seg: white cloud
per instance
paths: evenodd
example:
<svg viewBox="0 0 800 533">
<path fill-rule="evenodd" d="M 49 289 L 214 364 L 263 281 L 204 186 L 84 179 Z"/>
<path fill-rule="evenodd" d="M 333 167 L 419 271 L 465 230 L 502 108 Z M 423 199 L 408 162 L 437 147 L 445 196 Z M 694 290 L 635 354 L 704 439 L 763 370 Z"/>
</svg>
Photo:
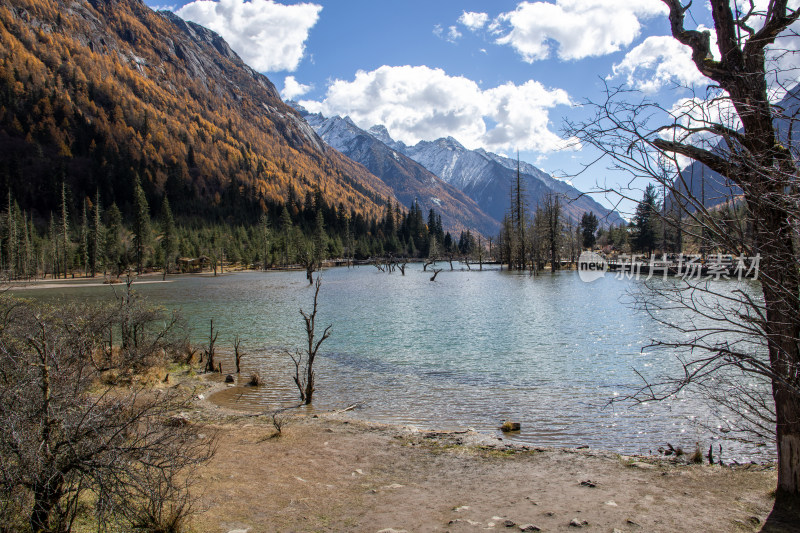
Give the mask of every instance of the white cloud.
<svg viewBox="0 0 800 533">
<path fill-rule="evenodd" d="M 283 5 L 270 0 L 198 0 L 187 4 L 176 12 L 181 17 L 204 26 L 220 34 L 248 65 L 260 72 L 295 71 L 304 55 L 306 41 L 310 30 L 317 22 L 322 6 L 309 3 L 290 5 Z"/>
<path fill-rule="evenodd" d="M 716 125 L 721 125 L 732 130 L 739 130 L 742 126 L 740 119 L 727 93 L 723 91 L 717 91 L 705 99 L 695 97 L 679 99 L 668 111 L 677 127 L 662 130 L 658 135 L 664 139 L 684 143 L 707 149 L 716 149 L 721 139 L 718 135 L 706 130 Z M 683 168 L 692 162 L 686 156 L 676 155 L 679 165 Z"/>
<path fill-rule="evenodd" d="M 623 60 L 613 66 L 613 73 L 608 79 L 625 76 L 629 86 L 648 92 L 653 92 L 673 81 L 686 86 L 705 84 L 709 81 L 699 73 L 691 58 L 690 48 L 682 45 L 676 40 L 667 36 L 651 36 L 628 52 Z M 776 39 L 775 43 L 768 46 L 766 51 L 768 79 L 770 86 L 770 98 L 773 102 L 781 99 L 787 90 L 800 81 L 800 22 L 794 24 Z M 768 0 L 756 0 L 748 24 L 756 31 L 763 27 Z M 721 56 L 717 46 L 715 30 L 700 25 L 693 29 L 700 31 L 710 31 L 712 55 L 718 60 Z M 750 8 L 750 0 L 738 0 L 740 13 L 746 13 Z M 790 6 L 800 7 L 800 0 L 790 0 Z M 748 35 L 744 30 L 741 34 L 743 42 L 747 40 Z"/>
<path fill-rule="evenodd" d="M 741 129 L 741 122 L 726 92 L 720 92 L 707 99 L 693 98 L 687 98 L 681 99 L 673 105 L 670 111 L 676 122 L 687 128 L 705 128 L 715 125 L 722 125 L 733 130 Z M 675 140 L 684 140 L 679 132 Z M 700 133 L 695 135 L 708 136 L 713 134 Z"/>
<path fill-rule="evenodd" d="M 456 26 L 449 26 L 446 34 L 443 28 L 440 24 L 436 24 L 434 27 L 433 33 L 438 37 L 449 42 L 454 43 L 460 38 L 462 37 L 462 33 L 458 30 Z"/>
<path fill-rule="evenodd" d="M 666 13 L 666 7 L 658 0 L 556 0 L 556 4 L 545 2 L 521 2 L 514 11 L 501 14 L 490 27 L 501 34 L 496 43 L 510 45 L 528 62 L 545 59 L 551 56 L 553 49 L 557 46 L 558 57 L 563 60 L 571 60 L 613 53 L 631 44 L 641 31 L 640 20 Z"/>
<path fill-rule="evenodd" d="M 458 38 L 462 37 L 462 36 L 461 32 L 459 32 L 456 26 L 449 26 L 448 33 L 448 40 L 452 42 L 455 42 Z"/>
<path fill-rule="evenodd" d="M 335 80 L 329 85 L 326 96 L 321 102 L 303 101 L 302 105 L 312 112 L 320 112 L 328 116 L 339 115 L 348 116 L 361 127 L 367 128 L 377 124 L 385 125 L 393 138 L 409 144 L 451 136 L 469 148 L 481 147 L 499 152 L 517 149 L 546 152 L 558 149 L 563 145 L 562 139 L 550 130 L 549 109 L 558 105 L 570 105 L 570 100 L 566 92 L 560 89 L 548 89 L 538 82 L 532 80 L 518 86 L 511 82 L 483 91 L 475 81 L 459 76 L 450 76 L 440 69 L 433 69 L 426 66 L 383 66 L 370 72 L 358 71 L 353 81 Z"/>
<path fill-rule="evenodd" d="M 625 76 L 629 86 L 647 92 L 655 92 L 665 85 L 674 82 L 687 86 L 704 84 L 710 81 L 700 73 L 692 60 L 690 48 L 681 44 L 671 36 L 650 36 L 640 44 L 628 52 L 621 62 L 613 65 L 613 73 L 608 79 Z"/>
<path fill-rule="evenodd" d="M 484 27 L 488 22 L 489 17 L 487 13 L 475 12 L 468 12 L 464 11 L 457 21 L 472 31 L 476 31 Z"/>
<path fill-rule="evenodd" d="M 299 83 L 294 76 L 287 76 L 284 81 L 284 88 L 281 92 L 281 95 L 284 100 L 292 100 L 298 97 L 306 94 L 313 89 L 313 85 L 307 85 Z"/>
</svg>

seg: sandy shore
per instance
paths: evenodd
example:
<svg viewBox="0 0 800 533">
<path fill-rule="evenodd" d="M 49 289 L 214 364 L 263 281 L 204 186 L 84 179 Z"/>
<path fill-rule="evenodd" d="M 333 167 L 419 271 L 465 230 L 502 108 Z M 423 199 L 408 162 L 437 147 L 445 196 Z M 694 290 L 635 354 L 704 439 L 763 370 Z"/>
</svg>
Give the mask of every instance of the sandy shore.
<svg viewBox="0 0 800 533">
<path fill-rule="evenodd" d="M 357 421 L 338 411 L 303 417 L 289 412 L 281 434 L 277 436 L 271 418 L 218 407 L 207 398 L 223 384 L 213 384 L 195 403 L 197 408 L 187 416 L 218 432 L 219 445 L 215 458 L 200 470 L 198 514 L 192 522 L 197 531 L 225 533 L 295 531 L 413 532 L 506 531 L 528 531 L 689 532 L 795 531 L 791 522 L 764 527 L 772 508 L 776 474 L 772 465 L 721 466 L 699 465 L 653 457 L 631 457 L 595 450 L 560 449 L 513 445 L 493 437 L 470 432 L 438 432 Z"/>
</svg>

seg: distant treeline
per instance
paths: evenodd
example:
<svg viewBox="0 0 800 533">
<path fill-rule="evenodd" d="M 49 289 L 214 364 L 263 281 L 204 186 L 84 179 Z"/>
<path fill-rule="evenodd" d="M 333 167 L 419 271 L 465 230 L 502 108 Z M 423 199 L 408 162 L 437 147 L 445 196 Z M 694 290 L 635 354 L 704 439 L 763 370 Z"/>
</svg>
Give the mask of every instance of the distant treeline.
<svg viewBox="0 0 800 533">
<path fill-rule="evenodd" d="M 370 219 L 343 206 L 330 204 L 318 189 L 301 197 L 292 191 L 284 204 L 265 204 L 265 209 L 252 222 L 230 223 L 220 220 L 205 221 L 201 216 L 184 215 L 174 216 L 169 196 L 162 195 L 160 207 L 151 206 L 139 180 L 135 178 L 132 197 L 123 210 L 115 203 L 105 204 L 100 193 L 75 201 L 66 185 L 62 184 L 60 206 L 45 219 L 34 218 L 29 210 L 22 209 L 10 191 L 0 218 L 0 264 L 7 279 L 106 275 L 117 276 L 127 271 L 167 270 L 171 273 L 200 265 L 215 269 L 225 263 L 254 268 L 280 267 L 321 262 L 330 258 L 365 259 L 372 257 L 436 257 L 474 255 L 479 247 L 476 237 L 468 231 L 456 238 L 443 231 L 440 215 L 431 209 L 425 217 L 416 201 L 408 210 L 386 199 L 382 217 Z"/>
</svg>

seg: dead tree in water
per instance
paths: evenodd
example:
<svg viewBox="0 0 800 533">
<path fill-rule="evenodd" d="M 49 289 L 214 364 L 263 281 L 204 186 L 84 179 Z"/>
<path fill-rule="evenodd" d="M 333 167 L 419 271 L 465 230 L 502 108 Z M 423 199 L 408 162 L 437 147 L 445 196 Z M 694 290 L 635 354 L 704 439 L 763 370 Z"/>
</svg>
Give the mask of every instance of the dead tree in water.
<svg viewBox="0 0 800 533">
<path fill-rule="evenodd" d="M 312 254 L 307 253 L 302 256 L 302 264 L 306 271 L 306 276 L 308 281 L 310 285 L 314 283 L 313 277 L 313 273 L 318 270 L 318 266 L 316 261 Z"/>
<path fill-rule="evenodd" d="M 436 277 L 443 269 L 434 269 L 434 273 L 432 277 L 431 276 L 430 281 L 435 281 Z"/>
<path fill-rule="evenodd" d="M 328 325 L 324 330 L 322 336 L 316 341 L 315 336 L 315 323 L 318 310 L 318 297 L 322 279 L 318 277 L 316 281 L 312 312 L 308 314 L 301 309 L 300 311 L 305 323 L 308 344 L 305 351 L 296 350 L 294 354 L 289 354 L 295 364 L 295 372 L 294 381 L 300 393 L 302 404 L 311 404 L 314 390 L 314 376 L 313 366 L 319 349 L 322 343 L 330 336 L 332 325 Z"/>
<path fill-rule="evenodd" d="M 208 348 L 204 350 L 206 358 L 206 366 L 205 370 L 208 372 L 215 372 L 217 368 L 214 361 L 215 351 L 215 343 L 217 339 L 218 333 L 214 333 L 213 322 L 212 318 L 210 322 L 209 343 Z"/>
<path fill-rule="evenodd" d="M 240 373 L 240 366 L 241 358 L 244 354 L 241 348 L 241 340 L 239 335 L 237 334 L 234 339 L 234 352 L 236 372 L 237 374 Z"/>
</svg>

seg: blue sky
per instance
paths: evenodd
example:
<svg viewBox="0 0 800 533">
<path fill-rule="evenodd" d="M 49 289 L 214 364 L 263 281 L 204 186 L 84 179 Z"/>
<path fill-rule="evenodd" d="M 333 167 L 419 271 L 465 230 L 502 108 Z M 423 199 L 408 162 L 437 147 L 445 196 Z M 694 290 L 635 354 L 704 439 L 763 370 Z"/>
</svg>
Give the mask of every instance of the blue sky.
<svg viewBox="0 0 800 533">
<path fill-rule="evenodd" d="M 687 50 L 670 38 L 664 5 L 658 0 L 550 0 L 546 1 L 408 0 L 312 0 L 304 3 L 285 0 L 201 0 L 169 4 L 146 0 L 150 7 L 168 9 L 219 32 L 249 65 L 267 75 L 287 99 L 292 98 L 325 115 L 348 115 L 363 128 L 382 122 L 394 138 L 410 144 L 450 135 L 469 148 L 481 148 L 509 155 L 520 149 L 522 159 L 556 175 L 573 174 L 597 155 L 563 148 L 562 129 L 564 118 L 580 119 L 585 111 L 576 105 L 588 99 L 601 100 L 604 79 L 613 84 L 624 83 L 668 108 L 692 93 L 675 88 L 675 83 L 702 88 L 706 81 L 693 67 Z M 625 179 L 602 163 L 570 181 L 581 190 L 590 190 L 599 182 L 622 183 Z M 712 26 L 706 2 L 697 2 L 686 25 Z"/>
</svg>

